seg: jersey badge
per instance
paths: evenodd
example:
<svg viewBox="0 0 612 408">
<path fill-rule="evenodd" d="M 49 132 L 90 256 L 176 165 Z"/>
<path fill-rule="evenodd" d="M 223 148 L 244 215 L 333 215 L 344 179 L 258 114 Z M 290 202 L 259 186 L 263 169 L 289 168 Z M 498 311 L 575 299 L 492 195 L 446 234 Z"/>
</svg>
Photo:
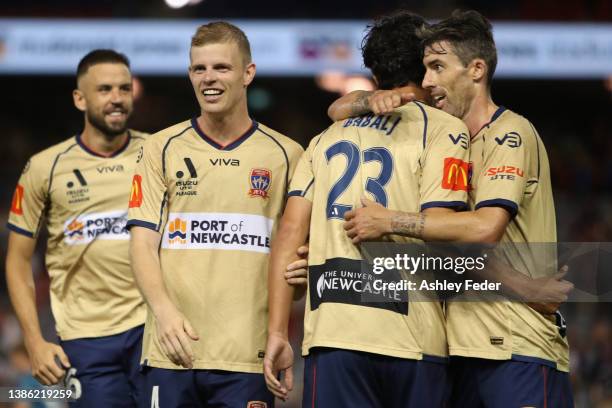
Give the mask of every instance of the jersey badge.
<svg viewBox="0 0 612 408">
<path fill-rule="evenodd" d="M 271 184 L 271 178 L 272 176 L 270 171 L 266 169 L 252 169 L 250 176 L 250 188 L 247 194 L 251 197 L 269 198 L 269 191 Z"/>
<path fill-rule="evenodd" d="M 23 186 L 17 184 L 16 189 L 15 189 L 10 210 L 13 214 L 19 215 L 23 215 L 23 209 L 22 204 L 23 200 L 24 190 Z"/>
</svg>

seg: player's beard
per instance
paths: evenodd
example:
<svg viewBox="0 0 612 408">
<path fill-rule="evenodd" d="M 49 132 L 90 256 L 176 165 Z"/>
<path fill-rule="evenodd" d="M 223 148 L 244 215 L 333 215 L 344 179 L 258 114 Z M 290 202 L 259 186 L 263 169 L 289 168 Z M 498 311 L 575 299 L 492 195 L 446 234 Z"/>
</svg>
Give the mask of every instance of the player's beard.
<svg viewBox="0 0 612 408">
<path fill-rule="evenodd" d="M 122 134 L 127 130 L 127 119 L 121 124 L 117 126 L 110 126 L 105 122 L 104 117 L 106 115 L 98 116 L 88 110 L 86 113 L 89 123 L 105 135 L 111 138 L 113 138 Z M 126 109 L 126 116 L 129 120 L 129 114 Z"/>
</svg>

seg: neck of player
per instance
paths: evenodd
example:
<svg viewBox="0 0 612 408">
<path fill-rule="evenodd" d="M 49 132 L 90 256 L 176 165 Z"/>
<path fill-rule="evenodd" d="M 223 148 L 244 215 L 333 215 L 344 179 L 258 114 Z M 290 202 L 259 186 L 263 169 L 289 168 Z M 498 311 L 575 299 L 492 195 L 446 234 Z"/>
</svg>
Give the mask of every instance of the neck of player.
<svg viewBox="0 0 612 408">
<path fill-rule="evenodd" d="M 466 113 L 462 119 L 467 126 L 472 137 L 473 137 L 486 125 L 491 121 L 492 117 L 498 108 L 498 107 L 493 101 L 490 92 L 484 89 L 480 89 L 476 94 L 472 100 Z"/>
<path fill-rule="evenodd" d="M 246 99 L 243 103 L 236 104 L 231 111 L 219 112 L 212 113 L 203 111 L 197 119 L 198 124 L 200 128 L 207 136 L 223 146 L 226 146 L 240 137 L 250 129 L 252 125 L 252 121 L 248 113 Z"/>
<path fill-rule="evenodd" d="M 109 135 L 102 132 L 87 121 L 85 123 L 85 128 L 81 135 L 81 141 L 90 150 L 102 156 L 110 157 L 123 147 L 124 147 L 127 142 L 129 135 L 127 130 L 119 135 Z"/>
</svg>

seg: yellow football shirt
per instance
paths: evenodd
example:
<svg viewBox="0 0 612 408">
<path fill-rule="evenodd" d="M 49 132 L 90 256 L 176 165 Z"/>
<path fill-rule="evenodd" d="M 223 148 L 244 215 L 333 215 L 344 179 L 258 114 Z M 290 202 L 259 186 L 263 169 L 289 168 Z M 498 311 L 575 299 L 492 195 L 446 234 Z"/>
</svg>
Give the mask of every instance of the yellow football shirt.
<svg viewBox="0 0 612 408">
<path fill-rule="evenodd" d="M 119 333 L 144 323 L 146 311 L 143 299 L 135 284 L 128 257 L 127 205 L 132 176 L 140 148 L 147 135 L 130 130 L 127 144 L 111 157 L 102 157 L 91 151 L 82 142 L 78 135 L 34 155 L 26 165 L 18 182 L 11 207 L 8 226 L 12 231 L 35 238 L 43 225 L 48 229 L 48 239 L 45 260 L 50 279 L 51 305 L 58 335 L 62 340 L 105 336 Z"/>
<path fill-rule="evenodd" d="M 390 115 L 366 115 L 337 122 L 313 140 L 298 164 L 289 195 L 301 196 L 313 203 L 310 229 L 309 280 L 304 325 L 303 353 L 307 355 L 312 347 L 329 347 L 362 351 L 403 358 L 447 357 L 447 347 L 443 315 L 440 303 L 435 301 L 404 302 L 401 293 L 388 291 L 383 293 L 374 286 L 375 277 L 367 271 L 362 271 L 360 250 L 348 238 L 344 229 L 344 213 L 360 205 L 360 198 L 364 196 L 394 210 L 416 212 L 433 207 L 465 208 L 467 202 L 469 141 L 468 132 L 463 122 L 441 111 L 414 102 L 397 109 Z M 377 302 L 366 301 L 361 297 L 374 294 L 381 296 Z M 398 242 L 420 242 L 393 235 L 392 240 Z"/>
<path fill-rule="evenodd" d="M 499 252 L 513 268 L 536 278 L 556 270 L 556 225 L 548 159 L 546 150 L 538 134 L 531 123 L 523 117 L 501 106 L 489 124 L 472 138 L 471 154 L 474 175 L 470 194 L 470 206 L 475 209 L 488 206 L 498 206 L 506 209 L 513 216 L 500 243 Z M 447 325 L 450 355 L 506 360 L 538 361 L 564 371 L 569 371 L 569 349 L 563 328 L 557 327 L 555 317 L 546 317 L 522 303 L 516 302 L 448 302 Z"/>
<path fill-rule="evenodd" d="M 144 153 L 134 176 L 130 205 L 128 226 L 141 226 L 160 232 L 162 239 L 159 253 L 163 278 L 170 297 L 200 335 L 200 340 L 192 343 L 195 355 L 194 368 L 261 373 L 267 332 L 267 271 L 270 242 L 285 204 L 288 186 L 296 163 L 303 150 L 297 143 L 255 121 L 247 132 L 228 146 L 220 146 L 204 134 L 194 119 L 178 124 L 151 136 L 144 146 Z M 157 339 L 154 315 L 148 313 L 143 346 L 143 363 L 155 367 L 180 369 L 164 355 Z"/>
</svg>

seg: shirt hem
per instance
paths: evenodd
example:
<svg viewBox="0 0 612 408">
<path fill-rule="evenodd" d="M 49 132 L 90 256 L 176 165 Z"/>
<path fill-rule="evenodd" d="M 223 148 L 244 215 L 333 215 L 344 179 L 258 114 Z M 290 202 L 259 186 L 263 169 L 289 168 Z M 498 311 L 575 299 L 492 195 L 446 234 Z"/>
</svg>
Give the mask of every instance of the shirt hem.
<svg viewBox="0 0 612 408">
<path fill-rule="evenodd" d="M 246 363 L 239 363 L 221 362 L 197 360 L 193 362 L 193 369 L 221 370 L 225 371 L 263 374 L 263 363 L 254 364 Z M 171 369 L 176 370 L 186 370 L 186 368 L 176 365 L 170 361 L 153 359 L 144 357 L 140 360 L 142 365 L 155 368 Z"/>
<path fill-rule="evenodd" d="M 449 353 L 451 357 L 455 356 L 473 358 L 477 358 L 494 360 L 519 361 L 525 362 L 530 358 L 534 360 L 533 362 L 548 366 L 562 372 L 569 372 L 569 366 L 565 365 L 553 360 L 535 356 L 531 356 L 509 352 L 499 353 L 491 352 L 489 351 L 449 347 Z M 535 360 L 542 360 L 541 362 Z M 554 367 L 550 366 L 554 365 Z"/>
<path fill-rule="evenodd" d="M 313 344 L 303 344 L 303 350 L 302 355 L 307 356 L 311 348 L 320 347 L 326 347 L 359 351 L 376 354 L 407 359 L 419 360 L 423 359 L 424 354 L 435 357 L 444 358 L 448 358 L 448 356 L 444 355 L 439 356 L 434 354 L 425 353 L 422 351 L 388 348 L 375 346 L 349 343 L 334 341 L 328 341 L 322 340 L 311 343 Z"/>
<path fill-rule="evenodd" d="M 145 320 L 143 316 L 144 319 L 135 321 L 131 323 L 119 326 L 112 329 L 100 330 L 92 331 L 84 330 L 72 331 L 74 330 L 66 331 L 62 331 L 58 330 L 57 333 L 58 337 L 63 341 L 75 340 L 85 338 L 94 338 L 110 336 L 124 332 L 134 328 L 145 324 Z"/>
</svg>

